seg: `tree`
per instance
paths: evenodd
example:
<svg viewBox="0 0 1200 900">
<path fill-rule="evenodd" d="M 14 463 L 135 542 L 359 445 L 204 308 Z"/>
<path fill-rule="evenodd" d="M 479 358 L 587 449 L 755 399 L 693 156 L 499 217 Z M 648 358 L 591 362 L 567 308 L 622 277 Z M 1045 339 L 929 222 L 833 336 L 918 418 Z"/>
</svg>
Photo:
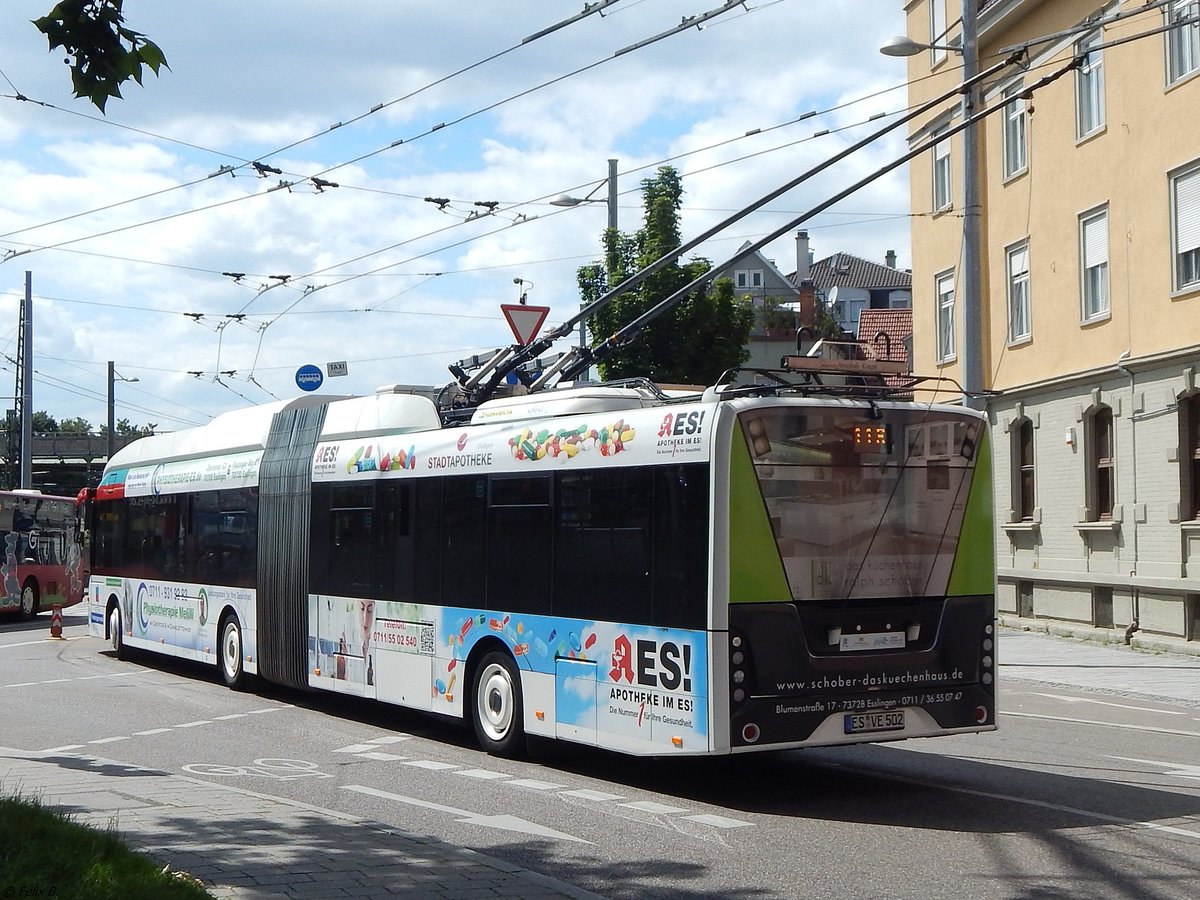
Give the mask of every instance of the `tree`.
<svg viewBox="0 0 1200 900">
<path fill-rule="evenodd" d="M 73 417 L 59 421 L 58 430 L 60 434 L 88 434 L 91 430 L 91 423 L 85 419 L 78 417 Z"/>
<path fill-rule="evenodd" d="M 33 21 L 34 26 L 45 35 L 51 51 L 61 47 L 68 55 L 75 97 L 88 99 L 103 113 L 109 97 L 121 97 L 120 86 L 131 78 L 141 85 L 143 68 L 148 67 L 157 76 L 161 67 L 170 68 L 160 48 L 142 34 L 125 26 L 121 0 L 61 0 L 47 15 Z"/>
<path fill-rule="evenodd" d="M 611 353 L 598 367 L 604 381 L 641 376 L 662 383 L 713 384 L 724 371 L 748 359 L 746 346 L 753 321 L 752 307 L 735 299 L 731 280 L 719 279 L 714 284 L 701 286 L 646 325 L 633 341 Z M 646 222 L 634 236 L 610 229 L 604 233 L 605 262 L 581 267 L 576 274 L 583 302 L 593 302 L 607 289 L 681 245 L 679 214 L 683 190 L 675 168 L 666 166 L 642 182 Z M 711 262 L 700 257 L 681 265 L 678 260 L 656 272 L 637 287 L 622 294 L 590 318 L 589 327 L 598 340 L 609 337 L 672 294 L 711 269 Z"/>
<path fill-rule="evenodd" d="M 58 433 L 60 429 L 59 424 L 55 418 L 44 411 L 36 411 L 33 415 L 31 426 L 32 433 L 41 434 Z"/>
</svg>

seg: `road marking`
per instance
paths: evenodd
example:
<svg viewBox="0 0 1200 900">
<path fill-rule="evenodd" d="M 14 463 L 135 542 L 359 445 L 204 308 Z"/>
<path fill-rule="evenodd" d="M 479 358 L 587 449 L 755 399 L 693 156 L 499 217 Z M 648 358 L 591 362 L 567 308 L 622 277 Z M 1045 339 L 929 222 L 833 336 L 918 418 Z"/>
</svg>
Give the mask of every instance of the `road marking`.
<svg viewBox="0 0 1200 900">
<path fill-rule="evenodd" d="M 687 808 L 681 808 L 658 803 L 651 801 L 636 801 L 620 804 L 621 806 L 654 814 L 671 814 L 687 812 Z"/>
<path fill-rule="evenodd" d="M 460 766 L 443 762 L 428 760 L 415 760 L 404 763 L 406 765 L 436 771 L 461 768 Z"/>
<path fill-rule="evenodd" d="M 1115 757 L 1108 758 L 1124 761 L 1142 763 L 1161 767 L 1170 770 L 1163 773 L 1164 775 L 1180 777 L 1200 780 L 1200 766 L 1195 765 L 1179 764 L 1153 760 L 1135 758 Z"/>
<path fill-rule="evenodd" d="M 490 780 L 508 778 L 508 774 L 481 769 L 458 770 L 454 774 L 461 776 L 475 778 L 485 780 Z"/>
<path fill-rule="evenodd" d="M 211 720 L 200 720 L 192 722 L 178 724 L 172 727 L 175 728 L 190 728 L 204 725 L 211 724 Z"/>
<path fill-rule="evenodd" d="M 222 721 L 235 719 L 245 717 L 249 714 L 246 713 L 237 713 L 214 717 L 214 721 Z"/>
<path fill-rule="evenodd" d="M 369 759 L 384 761 L 390 761 L 405 760 L 409 757 L 378 751 L 374 752 L 368 752 L 357 754 L 359 757 Z"/>
<path fill-rule="evenodd" d="M 106 744 L 130 739 L 129 736 L 113 736 L 113 737 L 91 740 L 86 743 L 90 744 Z"/>
<path fill-rule="evenodd" d="M 1165 728 L 1153 726 L 1146 726 L 1098 721 L 1057 716 L 1012 712 L 1001 710 L 1000 715 L 1010 717 L 1036 719 L 1130 730 L 1193 737 L 1200 737 L 1200 732 Z"/>
<path fill-rule="evenodd" d="M 43 643 L 58 643 L 58 641 L 47 638 L 32 641 L 0 645 L 0 649 L 5 649 L 35 645 Z"/>
<path fill-rule="evenodd" d="M 343 789 L 378 798 L 411 805 L 456 816 L 459 822 L 526 834 L 588 844 L 589 841 L 510 815 L 486 815 L 439 804 L 417 798 L 395 794 L 360 785 L 342 785 Z"/>
<path fill-rule="evenodd" d="M 1168 715 L 1187 715 L 1184 711 L 1156 709 L 1144 706 L 1136 706 L 1121 704 L 1089 698 L 1072 697 L 1031 691 L 1030 694 L 1071 703 L 1089 703 L 1117 708 L 1137 711 L 1150 712 Z"/>
<path fill-rule="evenodd" d="M 536 790 L 545 790 L 565 788 L 565 784 L 556 783 L 531 779 L 513 779 L 504 783 L 506 784 Z"/>
<path fill-rule="evenodd" d="M 145 736 L 170 732 L 174 729 L 168 728 L 157 728 L 133 733 L 138 736 Z"/>
<path fill-rule="evenodd" d="M 253 765 L 241 766 L 233 766 L 218 764 L 188 764 L 181 768 L 194 774 L 225 777 L 244 776 L 266 777 L 281 780 L 292 780 L 306 777 L 329 778 L 334 776 L 319 770 L 318 764 L 302 760 L 279 758 L 263 758 L 254 760 Z"/>
<path fill-rule="evenodd" d="M 246 711 L 246 715 L 253 715 L 271 713 L 291 708 L 291 704 L 286 704 L 277 706 Z"/>
<path fill-rule="evenodd" d="M 685 816 L 684 819 L 721 828 L 734 828 L 748 826 L 752 823 L 712 814 L 700 814 L 702 815 Z"/>
<path fill-rule="evenodd" d="M 345 747 L 335 749 L 331 752 L 340 753 L 352 753 L 356 754 L 376 749 L 374 744 L 353 744 Z"/>
<path fill-rule="evenodd" d="M 85 745 L 76 744 L 74 745 L 65 745 L 40 751 L 42 754 L 59 753 L 83 748 Z"/>
<path fill-rule="evenodd" d="M 411 739 L 411 734 L 401 734 L 387 735 L 373 739 L 367 742 L 371 744 L 390 744 L 405 741 Z"/>
<path fill-rule="evenodd" d="M 576 797 L 587 800 L 596 801 L 612 801 L 626 799 L 622 796 L 588 789 L 581 789 L 577 790 L 563 791 L 559 795 Z"/>
<path fill-rule="evenodd" d="M 39 683 L 43 684 L 50 684 L 65 683 L 74 679 L 62 678 L 54 679 L 46 680 Z"/>
</svg>

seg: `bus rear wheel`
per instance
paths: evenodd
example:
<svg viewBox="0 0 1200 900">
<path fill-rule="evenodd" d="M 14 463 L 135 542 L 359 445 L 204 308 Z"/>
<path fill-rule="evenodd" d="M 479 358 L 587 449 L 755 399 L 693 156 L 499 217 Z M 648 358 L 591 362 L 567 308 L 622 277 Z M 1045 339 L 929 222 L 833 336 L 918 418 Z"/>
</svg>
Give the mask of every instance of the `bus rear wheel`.
<svg viewBox="0 0 1200 900">
<path fill-rule="evenodd" d="M 108 619 L 109 627 L 109 637 L 112 648 L 118 660 L 128 660 L 129 652 L 123 640 L 124 636 L 122 617 L 119 604 L 114 603 L 111 608 Z"/>
<path fill-rule="evenodd" d="M 38 614 L 40 606 L 40 597 L 37 583 L 32 579 L 28 579 L 22 587 L 20 610 L 20 617 L 26 620 L 31 619 Z"/>
<path fill-rule="evenodd" d="M 222 620 L 219 631 L 220 640 L 218 654 L 218 665 L 223 681 L 227 687 L 237 691 L 244 690 L 246 685 L 246 676 L 243 664 L 243 649 L 240 625 L 236 617 L 231 614 Z"/>
<path fill-rule="evenodd" d="M 525 748 L 523 721 L 523 705 L 518 672 L 509 654 L 493 650 L 485 655 L 478 665 L 471 704 L 474 729 L 479 743 L 489 754 L 510 758 L 523 755 Z"/>
</svg>

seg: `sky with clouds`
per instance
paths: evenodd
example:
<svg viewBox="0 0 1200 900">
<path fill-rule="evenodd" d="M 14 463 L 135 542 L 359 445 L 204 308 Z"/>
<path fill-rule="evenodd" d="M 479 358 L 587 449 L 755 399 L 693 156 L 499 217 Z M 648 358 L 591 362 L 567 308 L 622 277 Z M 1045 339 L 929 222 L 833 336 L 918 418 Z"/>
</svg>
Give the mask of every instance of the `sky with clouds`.
<svg viewBox="0 0 1200 900">
<path fill-rule="evenodd" d="M 639 183 L 669 161 L 683 176 L 682 234 L 688 239 L 869 133 L 906 105 L 904 62 L 877 53 L 885 39 L 905 29 L 899 0 L 751 0 L 703 23 L 647 43 L 685 20 L 724 6 L 722 0 L 624 0 L 533 40 L 529 38 L 582 12 L 582 0 L 511 4 L 468 2 L 125 0 L 126 24 L 156 41 L 171 67 L 109 102 L 106 115 L 71 95 L 69 69 L 31 24 L 54 0 L 5 0 L 0 17 L 0 372 L 12 406 L 19 306 L 29 271 L 33 298 L 34 409 L 105 423 L 108 360 L 123 380 L 116 385 L 117 417 L 167 430 L 201 424 L 226 409 L 297 395 L 296 368 L 345 360 L 350 374 L 324 381 L 323 393 L 364 394 L 383 384 L 445 384 L 450 363 L 512 342 L 499 308 L 526 290 L 530 303 L 550 306 L 549 326 L 578 310 L 575 269 L 598 258 L 605 203 L 562 208 L 547 201 L 560 193 L 604 199 L 608 158 L 618 159 L 619 226 L 633 232 L 642 222 Z M 817 259 L 842 250 L 882 262 L 888 249 L 909 266 L 907 174 L 902 168 L 804 224 Z M 905 152 L 899 134 L 872 145 L 727 229 L 695 252 L 717 263 Z M 787 274 L 795 270 L 795 242 L 790 232 L 763 251 Z"/>
</svg>

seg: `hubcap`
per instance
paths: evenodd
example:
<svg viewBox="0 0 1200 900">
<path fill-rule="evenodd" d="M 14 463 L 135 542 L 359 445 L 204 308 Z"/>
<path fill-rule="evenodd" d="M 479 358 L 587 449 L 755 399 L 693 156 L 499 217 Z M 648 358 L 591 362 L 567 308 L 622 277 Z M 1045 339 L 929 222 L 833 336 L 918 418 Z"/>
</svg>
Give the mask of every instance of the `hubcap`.
<svg viewBox="0 0 1200 900">
<path fill-rule="evenodd" d="M 110 642 L 114 650 L 119 650 L 122 638 L 120 612 L 118 607 L 114 607 L 109 617 Z"/>
<path fill-rule="evenodd" d="M 34 608 L 34 592 L 32 587 L 26 586 L 22 592 L 22 611 L 27 616 L 32 615 Z"/>
<path fill-rule="evenodd" d="M 493 740 L 502 740 L 508 732 L 512 722 L 512 687 L 507 673 L 501 666 L 492 664 L 486 669 L 482 677 L 478 703 L 481 723 L 486 734 Z"/>
<path fill-rule="evenodd" d="M 236 626 L 231 623 L 226 627 L 224 644 L 224 664 L 227 675 L 232 678 L 237 674 L 241 656 L 239 634 Z"/>
</svg>

